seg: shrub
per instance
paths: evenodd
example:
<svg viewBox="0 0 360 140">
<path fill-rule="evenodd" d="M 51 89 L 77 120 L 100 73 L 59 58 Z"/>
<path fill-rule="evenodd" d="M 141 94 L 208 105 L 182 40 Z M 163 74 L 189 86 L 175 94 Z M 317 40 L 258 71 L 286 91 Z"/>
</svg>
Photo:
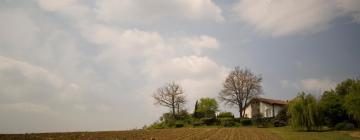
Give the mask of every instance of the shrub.
<svg viewBox="0 0 360 140">
<path fill-rule="evenodd" d="M 184 127 L 184 123 L 180 121 L 179 121 L 175 123 L 175 127 L 178 128 Z"/>
<path fill-rule="evenodd" d="M 220 112 L 217 117 L 220 118 L 234 118 L 234 116 L 232 112 Z"/>
<path fill-rule="evenodd" d="M 263 118 L 263 115 L 260 113 L 256 114 L 254 114 L 253 119 L 253 120 L 257 127 L 265 127 L 265 122 Z"/>
<path fill-rule="evenodd" d="M 281 109 L 277 115 L 276 115 L 274 119 L 275 119 L 275 121 L 289 122 L 288 121 L 289 116 L 287 112 L 288 108 L 286 105 L 285 107 Z"/>
<path fill-rule="evenodd" d="M 222 126 L 227 127 L 232 127 L 236 125 L 236 121 L 235 123 L 234 119 L 230 118 L 221 118 L 220 121 Z"/>
<path fill-rule="evenodd" d="M 288 125 L 286 124 L 288 123 L 282 120 L 274 120 L 273 125 L 276 127 L 280 127 Z"/>
<path fill-rule="evenodd" d="M 192 125 L 195 126 L 200 126 L 204 124 L 204 122 L 200 120 L 196 120 L 192 122 Z"/>
<path fill-rule="evenodd" d="M 212 125 L 217 124 L 218 120 L 215 118 L 202 118 L 200 119 L 204 124 L 208 125 Z"/>
<path fill-rule="evenodd" d="M 165 123 L 163 122 L 155 122 L 148 127 L 146 128 L 151 129 L 163 129 L 167 127 Z"/>
<path fill-rule="evenodd" d="M 234 118 L 234 121 L 240 123 L 241 119 L 242 118 Z"/>
<path fill-rule="evenodd" d="M 242 126 L 247 126 L 252 125 L 252 123 L 251 119 L 242 119 L 240 122 Z"/>
<path fill-rule="evenodd" d="M 181 110 L 177 115 L 177 120 L 190 120 L 191 119 L 191 115 L 186 111 L 188 110 Z"/>
<path fill-rule="evenodd" d="M 232 127 L 236 125 L 237 124 L 233 121 L 225 121 L 223 124 L 224 127 Z"/>
<path fill-rule="evenodd" d="M 351 130 L 355 128 L 355 125 L 351 123 L 347 122 L 342 122 L 335 125 L 335 127 L 336 130 Z"/>
<path fill-rule="evenodd" d="M 287 112 L 288 107 L 286 105 L 284 108 L 279 111 L 279 112 L 275 117 L 273 121 L 272 121 L 274 126 L 276 127 L 280 127 L 285 126 L 288 124 L 288 120 L 289 116 Z"/>
</svg>

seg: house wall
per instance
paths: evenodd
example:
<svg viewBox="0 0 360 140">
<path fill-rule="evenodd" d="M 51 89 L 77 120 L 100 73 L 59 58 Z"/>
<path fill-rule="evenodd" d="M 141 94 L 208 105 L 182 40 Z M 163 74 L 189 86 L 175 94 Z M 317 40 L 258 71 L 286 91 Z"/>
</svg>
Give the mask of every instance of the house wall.
<svg viewBox="0 0 360 140">
<path fill-rule="evenodd" d="M 247 105 L 247 108 L 245 110 L 245 117 L 252 118 L 252 108 L 250 104 L 248 107 Z"/>
<path fill-rule="evenodd" d="M 262 102 L 260 102 L 260 113 L 262 113 L 263 117 L 272 117 L 272 111 L 273 113 L 272 109 L 272 105 L 267 104 Z M 268 110 L 268 114 L 267 112 Z"/>
<path fill-rule="evenodd" d="M 275 112 L 275 116 L 282 110 L 284 106 L 275 105 L 274 108 Z"/>
<path fill-rule="evenodd" d="M 274 105 L 274 110 L 273 110 L 273 106 L 272 105 L 261 102 L 260 101 L 259 108 L 259 112 L 261 113 L 263 117 L 274 117 L 273 115 L 273 111 L 274 111 L 274 115 L 276 116 L 283 107 L 283 106 L 278 105 Z M 253 111 L 252 106 L 255 106 L 255 104 L 250 104 L 252 105 L 247 106 L 245 110 L 245 117 L 251 118 L 254 116 L 252 116 L 254 109 Z M 268 110 L 268 114 L 267 112 Z"/>
</svg>

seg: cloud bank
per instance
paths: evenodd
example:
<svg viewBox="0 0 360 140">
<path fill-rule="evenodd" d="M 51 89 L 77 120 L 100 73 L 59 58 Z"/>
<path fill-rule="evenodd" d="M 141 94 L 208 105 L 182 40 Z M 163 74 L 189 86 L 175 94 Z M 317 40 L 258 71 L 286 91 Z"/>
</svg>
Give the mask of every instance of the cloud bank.
<svg viewBox="0 0 360 140">
<path fill-rule="evenodd" d="M 325 29 L 333 23 L 336 18 L 346 16 L 350 16 L 354 21 L 359 22 L 359 17 L 360 7 L 359 1 L 355 0 L 304 0 L 300 1 L 292 0 L 241 0 L 233 6 L 233 11 L 237 14 L 238 18 L 254 27 L 256 31 L 261 32 L 259 33 L 269 34 L 276 37 L 290 35 L 307 33 L 312 32 L 316 32 Z"/>
</svg>

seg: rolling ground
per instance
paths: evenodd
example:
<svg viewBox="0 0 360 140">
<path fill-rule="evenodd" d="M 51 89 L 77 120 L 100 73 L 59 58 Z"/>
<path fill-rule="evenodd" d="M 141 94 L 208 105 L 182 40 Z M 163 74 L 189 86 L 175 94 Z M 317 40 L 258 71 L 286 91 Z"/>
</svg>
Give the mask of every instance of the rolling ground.
<svg viewBox="0 0 360 140">
<path fill-rule="evenodd" d="M 89 132 L 80 132 L 58 133 L 50 133 L 28 134 L 14 134 L 0 135 L 0 140 L 12 140 L 10 139 L 19 140 L 69 140 L 78 139 L 95 140 L 99 139 L 116 140 L 185 140 L 240 140 L 271 140 L 294 139 L 318 140 L 322 139 L 337 140 L 337 139 L 346 140 L 358 139 L 360 138 L 351 137 L 350 135 L 359 133 L 359 131 L 355 132 L 334 132 L 336 131 L 328 132 L 294 132 L 287 128 L 266 128 L 244 127 L 237 128 L 185 128 L 169 129 L 147 130 L 118 131 Z"/>
</svg>

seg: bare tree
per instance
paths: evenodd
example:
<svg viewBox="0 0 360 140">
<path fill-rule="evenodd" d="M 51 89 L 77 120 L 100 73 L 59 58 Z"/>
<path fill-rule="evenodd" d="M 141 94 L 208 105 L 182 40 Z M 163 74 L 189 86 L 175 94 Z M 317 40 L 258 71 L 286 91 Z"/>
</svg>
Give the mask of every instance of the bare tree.
<svg viewBox="0 0 360 140">
<path fill-rule="evenodd" d="M 169 82 L 171 83 L 168 83 L 162 87 L 157 89 L 157 90 L 153 95 L 154 100 L 155 98 L 155 104 L 161 105 L 167 107 L 168 107 L 172 110 L 172 114 L 175 119 L 176 117 L 176 108 L 178 113 L 179 111 L 180 113 L 181 106 L 182 108 L 186 101 L 185 98 L 185 96 L 183 94 L 184 92 L 180 85 L 179 85 L 174 82 Z"/>
<path fill-rule="evenodd" d="M 235 69 L 230 72 L 225 81 L 223 84 L 223 88 L 219 94 L 219 99 L 227 105 L 233 106 L 233 104 L 237 106 L 239 110 L 239 114 L 241 118 L 243 117 L 245 112 L 245 108 L 251 99 L 258 96 L 262 92 L 262 88 L 261 83 L 262 79 L 261 76 L 257 76 L 252 73 L 249 69 L 240 69 L 239 67 L 235 67 Z"/>
</svg>

